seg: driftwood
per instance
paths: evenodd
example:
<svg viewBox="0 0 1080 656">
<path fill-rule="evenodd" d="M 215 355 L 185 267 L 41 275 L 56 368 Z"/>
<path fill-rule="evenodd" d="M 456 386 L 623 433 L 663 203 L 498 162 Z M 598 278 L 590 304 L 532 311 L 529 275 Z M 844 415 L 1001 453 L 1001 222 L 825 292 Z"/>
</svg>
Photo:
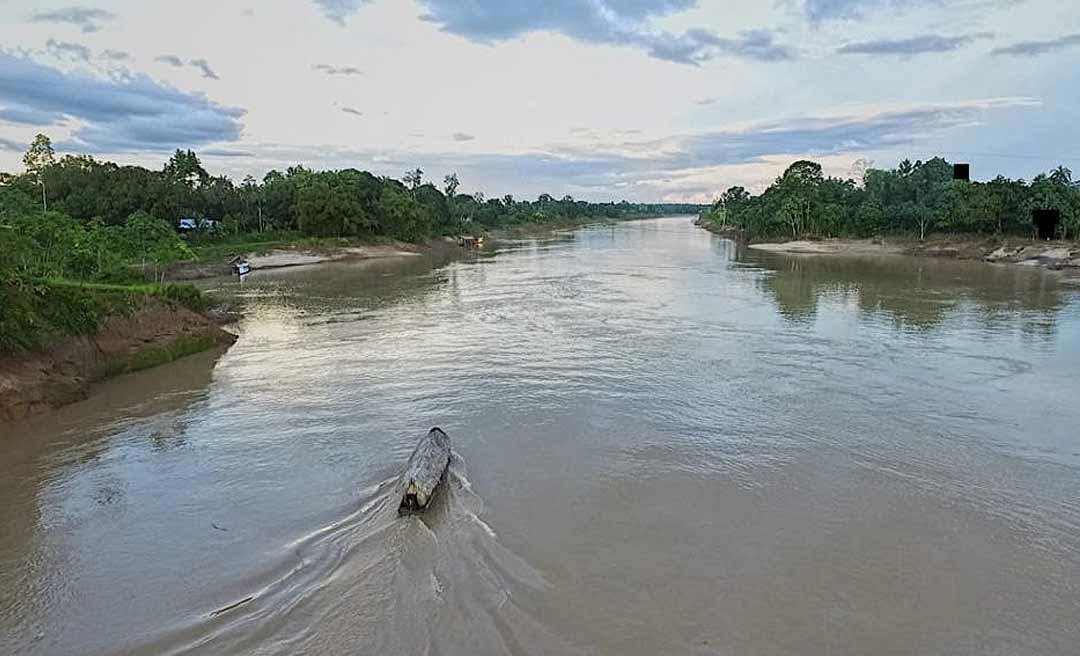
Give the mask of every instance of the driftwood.
<svg viewBox="0 0 1080 656">
<path fill-rule="evenodd" d="M 209 617 L 217 617 L 217 616 L 237 608 L 252 601 L 254 599 L 253 595 L 241 600 L 223 608 L 217 610 L 211 613 Z"/>
<path fill-rule="evenodd" d="M 427 509 L 440 483 L 443 479 L 449 466 L 451 447 L 450 437 L 439 428 L 433 428 L 420 442 L 412 454 L 401 477 L 401 501 L 398 513 L 413 513 L 422 512 Z"/>
</svg>

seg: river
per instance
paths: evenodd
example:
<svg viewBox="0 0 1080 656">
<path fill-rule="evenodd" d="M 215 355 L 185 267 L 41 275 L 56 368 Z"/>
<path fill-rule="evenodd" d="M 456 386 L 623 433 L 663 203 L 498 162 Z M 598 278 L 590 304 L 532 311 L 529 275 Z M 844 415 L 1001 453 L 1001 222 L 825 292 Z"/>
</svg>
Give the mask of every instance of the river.
<svg viewBox="0 0 1080 656">
<path fill-rule="evenodd" d="M 246 306 L 234 347 L 106 382 L 88 400 L 29 422 L 0 426 L 0 654 L 154 654 L 1076 654 L 1080 639 L 1080 287 L 1057 272 L 898 256 L 857 259 L 754 253 L 673 217 L 583 229 L 450 261 L 417 258 L 313 266 L 251 275 L 241 288 L 221 280 Z M 446 489 L 427 516 L 398 518 L 392 481 L 418 439 L 436 424 L 451 434 L 456 454 Z"/>
</svg>

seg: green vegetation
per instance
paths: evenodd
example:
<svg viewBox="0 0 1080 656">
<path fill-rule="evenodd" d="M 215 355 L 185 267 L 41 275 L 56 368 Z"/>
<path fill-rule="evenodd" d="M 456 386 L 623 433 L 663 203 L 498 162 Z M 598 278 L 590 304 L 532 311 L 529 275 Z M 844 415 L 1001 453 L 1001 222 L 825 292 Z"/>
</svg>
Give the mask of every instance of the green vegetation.
<svg viewBox="0 0 1080 656">
<path fill-rule="evenodd" d="M 188 285 L 119 285 L 60 280 L 49 280 L 26 285 L 0 284 L 0 354 L 21 352 L 42 348 L 55 339 L 65 336 L 91 334 L 109 317 L 132 315 L 150 296 L 198 310 L 205 309 L 206 299 L 195 287 Z M 107 375 L 140 370 L 175 360 L 213 347 L 216 343 L 214 335 L 207 333 L 182 337 L 169 344 L 148 346 L 124 358 L 111 362 Z"/>
<path fill-rule="evenodd" d="M 207 303 L 195 287 L 163 285 L 165 267 L 172 262 L 193 256 L 190 248 L 168 224 L 137 208 L 122 223 L 107 223 L 99 218 L 80 220 L 65 212 L 62 203 L 53 202 L 51 172 L 57 167 L 47 137 L 36 138 L 25 158 L 27 174 L 0 179 L 0 353 L 10 353 L 43 347 L 57 337 L 93 333 L 108 316 L 128 314 L 148 295 L 199 309 Z"/>
<path fill-rule="evenodd" d="M 200 311 L 207 309 L 208 299 L 192 285 L 165 285 L 145 284 L 127 285 L 87 282 L 50 278 L 30 280 L 9 280 L 0 285 L 0 354 L 13 353 L 41 348 L 60 337 L 94 333 L 107 317 L 131 315 L 147 298 L 152 297 Z"/>
<path fill-rule="evenodd" d="M 701 208 L 695 205 L 620 203 L 590 203 L 567 196 L 558 200 L 544 193 L 535 201 L 516 200 L 510 195 L 486 199 L 482 193 L 461 194 L 456 174 L 445 176 L 441 189 L 425 180 L 419 168 L 405 174 L 402 181 L 353 169 L 314 171 L 299 165 L 267 173 L 260 182 L 248 175 L 238 186 L 225 176 L 210 176 L 193 151 L 177 151 L 160 171 L 99 161 L 87 155 L 69 155 L 56 160 L 46 136 L 40 135 L 26 156 L 27 173 L 10 177 L 8 186 L 39 211 L 46 207 L 88 225 L 96 222 L 106 227 L 125 226 L 136 215 L 152 217 L 174 229 L 182 218 L 210 227 L 199 232 L 194 243 L 217 242 L 225 238 L 267 241 L 263 236 L 286 233 L 312 237 L 389 238 L 410 241 L 520 224 L 597 219 L 624 219 L 675 213 L 697 213 Z"/>
<path fill-rule="evenodd" d="M 249 175 L 238 186 L 225 176 L 210 176 L 194 152 L 178 150 L 159 171 L 98 161 L 87 155 L 70 155 L 57 159 L 48 136 L 37 135 L 24 158 L 25 174 L 0 176 L 0 354 L 40 347 L 56 336 L 94 332 L 104 318 L 131 306 L 131 299 L 151 295 L 199 309 L 206 302 L 194 287 L 165 285 L 169 265 L 180 261 L 222 259 L 239 251 L 254 252 L 290 245 L 325 251 L 360 240 L 368 243 L 394 240 L 419 241 L 439 236 L 481 232 L 494 228 L 559 225 L 700 211 L 700 206 L 684 205 L 585 202 L 542 195 L 535 201 L 516 201 L 511 195 L 485 200 L 483 194 L 458 194 L 460 184 L 455 173 L 445 177 L 442 189 L 424 181 L 421 169 L 410 170 L 400 181 L 353 169 L 315 171 L 299 166 L 268 173 L 260 183 Z M 178 231 L 182 221 L 197 227 L 182 238 Z"/>
<path fill-rule="evenodd" d="M 922 239 L 934 232 L 986 235 L 1032 235 L 1031 210 L 1054 209 L 1061 211 L 1060 238 L 1080 237 L 1080 189 L 1068 168 L 1060 167 L 1029 182 L 999 177 L 985 183 L 952 180 L 952 166 L 940 157 L 924 162 L 903 161 L 893 170 L 868 169 L 860 186 L 856 181 L 823 176 L 821 165 L 810 161 L 796 161 L 760 195 L 752 196 L 742 187 L 730 187 L 701 217 L 717 225 L 741 230 L 750 239 L 784 238 L 867 237 L 886 235 L 907 235 Z"/>
<path fill-rule="evenodd" d="M 106 300 L 95 294 L 88 294 L 68 288 L 51 286 L 46 284 L 20 285 L 7 283 L 0 286 L 0 353 L 16 352 L 40 347 L 56 336 L 88 333 L 96 329 L 102 317 L 113 309 Z"/>
<path fill-rule="evenodd" d="M 42 347 L 56 337 L 92 333 L 106 317 L 129 312 L 139 298 L 154 296 L 200 309 L 205 303 L 200 292 L 192 286 L 162 285 L 164 266 L 173 261 L 190 256 L 190 249 L 169 226 L 142 213 L 135 213 L 125 226 L 108 226 L 99 221 L 82 223 L 58 211 L 26 208 L 27 202 L 17 187 L 0 186 L 0 354 Z M 149 284 L 144 271 L 158 284 Z"/>
</svg>

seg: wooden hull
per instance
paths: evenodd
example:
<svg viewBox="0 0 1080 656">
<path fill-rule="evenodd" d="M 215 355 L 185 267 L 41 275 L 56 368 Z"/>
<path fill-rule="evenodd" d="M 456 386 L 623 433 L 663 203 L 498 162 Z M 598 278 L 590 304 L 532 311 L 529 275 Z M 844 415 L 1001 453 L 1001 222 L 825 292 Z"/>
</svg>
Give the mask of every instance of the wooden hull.
<svg viewBox="0 0 1080 656">
<path fill-rule="evenodd" d="M 401 501 L 398 509 L 401 514 L 422 512 L 428 508 L 449 466 L 451 447 L 450 437 L 439 428 L 433 428 L 419 443 L 412 454 L 401 476 L 400 483 Z"/>
</svg>

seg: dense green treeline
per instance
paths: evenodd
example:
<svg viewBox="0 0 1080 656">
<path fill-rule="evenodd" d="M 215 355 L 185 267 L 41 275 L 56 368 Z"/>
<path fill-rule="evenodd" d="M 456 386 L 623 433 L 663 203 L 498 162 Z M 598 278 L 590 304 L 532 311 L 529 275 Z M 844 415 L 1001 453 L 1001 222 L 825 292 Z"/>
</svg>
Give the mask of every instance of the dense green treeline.
<svg viewBox="0 0 1080 656">
<path fill-rule="evenodd" d="M 98 221 L 107 226 L 124 225 L 134 213 L 143 212 L 175 227 L 181 219 L 215 222 L 227 235 L 288 229 L 319 237 L 383 236 L 410 241 L 473 230 L 519 224 L 629 218 L 700 210 L 700 206 L 628 203 L 595 203 L 542 195 L 535 201 L 516 200 L 510 195 L 485 199 L 484 194 L 458 194 L 459 181 L 454 173 L 445 177 L 440 188 L 424 179 L 420 168 L 406 173 L 401 181 L 353 169 L 315 171 L 298 165 L 282 171 L 272 170 L 259 181 L 249 176 L 238 184 L 224 176 L 210 176 L 193 151 L 177 151 L 159 171 L 98 161 L 87 155 L 68 155 L 56 160 L 47 138 L 40 134 L 26 157 L 27 173 L 6 178 L 6 184 L 26 198 L 85 223 Z"/>
<path fill-rule="evenodd" d="M 1048 209 L 1060 210 L 1059 238 L 1080 237 L 1080 186 L 1072 180 L 1071 170 L 1060 167 L 1029 182 L 999 177 L 985 183 L 953 180 L 953 166 L 940 157 L 923 162 L 903 161 L 893 170 L 868 169 L 860 185 L 854 181 L 824 176 L 820 164 L 804 160 L 795 162 L 759 196 L 751 196 L 743 187 L 731 187 L 702 215 L 707 221 L 739 229 L 750 239 L 776 238 L 869 237 L 880 235 L 909 235 L 923 238 L 933 232 L 1030 236 L 1032 232 L 1031 210 Z"/>
</svg>

